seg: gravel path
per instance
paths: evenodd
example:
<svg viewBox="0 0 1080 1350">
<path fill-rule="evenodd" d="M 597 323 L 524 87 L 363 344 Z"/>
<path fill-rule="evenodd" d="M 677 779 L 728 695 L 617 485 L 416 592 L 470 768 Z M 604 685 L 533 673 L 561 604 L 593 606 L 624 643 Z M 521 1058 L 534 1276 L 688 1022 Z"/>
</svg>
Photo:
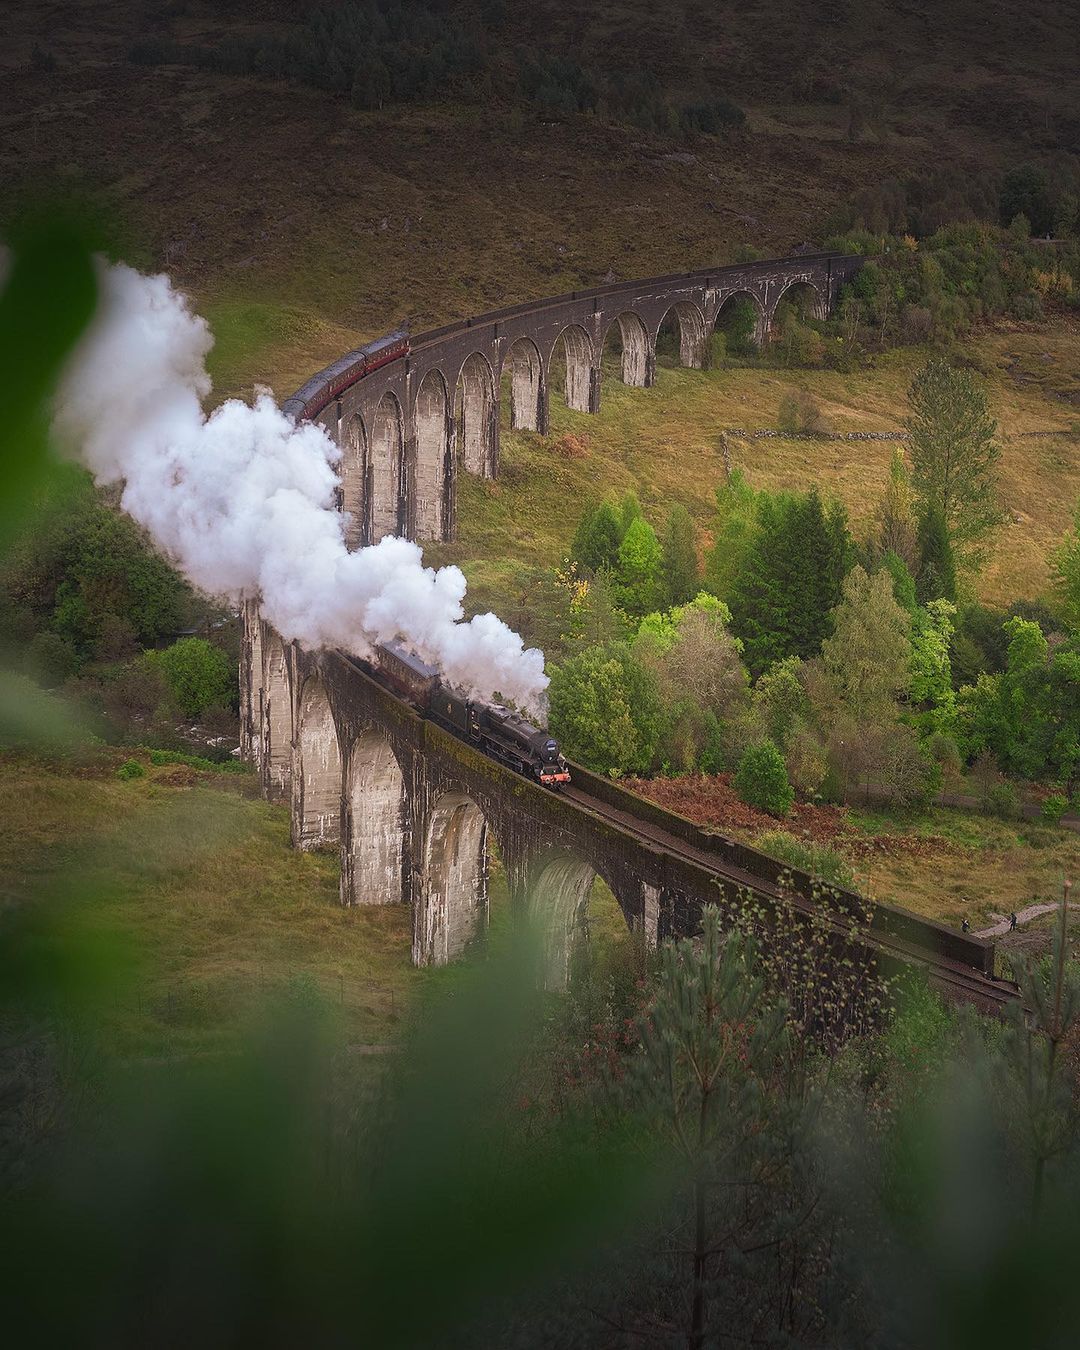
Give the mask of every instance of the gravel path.
<svg viewBox="0 0 1080 1350">
<path fill-rule="evenodd" d="M 1056 911 L 1059 907 L 1060 902 L 1050 902 L 1031 905 L 1017 912 L 1018 927 L 1025 924 L 1042 915 Z M 974 932 L 974 936 L 981 938 L 987 938 L 1005 935 L 1010 931 L 1010 921 L 1008 916 L 1002 916 L 994 926 Z"/>
</svg>

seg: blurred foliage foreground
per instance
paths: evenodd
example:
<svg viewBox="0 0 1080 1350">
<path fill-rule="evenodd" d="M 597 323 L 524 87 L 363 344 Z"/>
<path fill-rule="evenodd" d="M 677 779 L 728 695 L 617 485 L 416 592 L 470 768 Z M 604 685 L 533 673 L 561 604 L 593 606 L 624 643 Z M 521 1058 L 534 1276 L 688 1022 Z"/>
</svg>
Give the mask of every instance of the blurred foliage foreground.
<svg viewBox="0 0 1080 1350">
<path fill-rule="evenodd" d="M 423 999 L 392 1053 L 374 1059 L 350 1053 L 330 1005 L 297 988 L 253 1017 L 243 1047 L 220 1055 L 131 1063 L 110 1052 L 103 1012 L 131 972 L 129 934 L 105 934 L 93 918 L 110 881 L 74 862 L 44 890 L 7 901 L 0 920 L 0 1185 L 1 1295 L 10 1343 L 97 1346 L 580 1345 L 1072 1346 L 1078 1283 L 1068 1277 L 1080 1239 L 1074 1044 L 1080 986 L 1065 949 L 1067 891 L 1053 959 L 1023 974 L 1029 1017 L 990 1027 L 947 1011 L 923 988 L 884 990 L 870 971 L 824 962 L 820 946 L 762 948 L 707 909 L 701 936 L 604 970 L 577 959 L 567 995 L 541 992 L 542 937 L 514 921 Z M 0 302 L 0 498 L 6 532 L 47 469 L 44 409 L 63 358 L 93 309 L 92 269 L 77 236 L 43 231 L 17 257 Z M 2 732 L 62 752 L 79 737 L 59 701 L 30 703 L 21 680 L 0 686 Z M 159 826 L 173 850 L 187 849 L 193 826 Z M 159 855 L 163 841 L 139 838 L 132 844 Z"/>
</svg>

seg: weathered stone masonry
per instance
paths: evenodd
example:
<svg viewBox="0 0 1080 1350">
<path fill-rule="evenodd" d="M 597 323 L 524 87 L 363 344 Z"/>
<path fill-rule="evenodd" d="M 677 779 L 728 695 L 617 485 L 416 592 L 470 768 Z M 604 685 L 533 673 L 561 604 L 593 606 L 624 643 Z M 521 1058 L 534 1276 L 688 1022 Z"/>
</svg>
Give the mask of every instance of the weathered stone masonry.
<svg viewBox="0 0 1080 1350">
<path fill-rule="evenodd" d="M 495 478 L 499 463 L 499 406 L 504 377 L 509 386 L 511 426 L 546 433 L 553 359 L 561 352 L 565 363 L 565 395 L 568 407 L 587 414 L 600 411 L 601 361 L 608 334 L 617 329 L 622 345 L 622 379 L 630 386 L 647 388 L 655 382 L 657 335 L 669 316 L 678 325 L 680 362 L 685 366 L 701 368 L 708 338 L 728 304 L 746 298 L 757 312 L 756 340 L 765 343 L 779 304 L 792 287 L 802 287 L 816 316 L 825 317 L 862 261 L 858 258 L 824 254 L 734 266 L 596 288 L 493 312 L 415 337 L 408 355 L 358 380 L 321 409 L 316 419 L 343 448 L 343 504 L 351 516 L 349 539 L 353 548 L 395 533 L 423 541 L 453 538 L 456 525 L 456 480 L 461 471 Z M 312 379 L 285 407 L 298 416 L 329 383 L 329 368 Z"/>
<path fill-rule="evenodd" d="M 732 902 L 741 883 L 729 873 L 734 867 L 768 887 L 779 879 L 782 866 L 750 849 L 706 832 L 581 769 L 575 773 L 596 809 L 553 794 L 511 772 L 411 710 L 340 652 L 311 653 L 280 643 L 250 602 L 245 608 L 243 748 L 259 768 L 266 796 L 290 805 L 293 843 L 302 850 L 326 845 L 340 849 L 342 904 L 409 904 L 413 916 L 412 958 L 418 965 L 451 961 L 483 927 L 487 920 L 489 835 L 497 842 L 513 904 L 538 914 L 549 935 L 551 980 L 560 982 L 596 876 L 604 878 L 630 926 L 649 942 L 696 931 L 703 904 Z M 891 907 L 877 906 L 873 924 L 906 959 L 948 961 L 992 971 L 993 947 Z M 654 826 L 709 857 L 695 860 L 650 839 Z M 618 823 L 603 816 L 606 804 L 625 813 Z"/>
<path fill-rule="evenodd" d="M 556 929 L 568 940 L 596 874 L 606 878 L 630 922 L 654 941 L 688 898 L 671 890 L 654 850 L 628 848 L 628 837 L 610 838 L 610 829 L 492 763 L 402 706 L 340 654 L 307 654 L 269 630 L 249 602 L 241 669 L 244 756 L 258 765 L 267 797 L 290 804 L 293 845 L 303 849 L 331 845 L 341 849 L 341 896 L 343 904 L 409 903 L 414 914 L 413 957 L 418 963 L 446 961 L 459 951 L 486 919 L 488 830 L 497 838 L 512 892 L 557 915 Z M 617 324 L 625 384 L 646 389 L 655 382 L 657 335 L 669 315 L 677 322 L 681 364 L 701 367 L 707 338 L 726 304 L 747 296 L 758 313 L 757 338 L 764 343 L 781 298 L 793 286 L 809 287 L 816 314 L 826 315 L 860 260 L 832 255 L 814 255 L 607 286 L 506 309 L 415 337 L 408 355 L 355 382 L 320 411 L 317 419 L 342 447 L 342 506 L 350 515 L 348 542 L 355 548 L 394 532 L 419 539 L 448 538 L 454 533 L 456 475 L 462 471 L 493 478 L 498 474 L 500 393 L 506 376 L 512 426 L 546 432 L 552 356 L 563 344 L 567 405 L 586 414 L 600 407 L 600 363 L 607 335 Z M 284 405 L 296 415 L 329 387 L 330 367 Z"/>
</svg>

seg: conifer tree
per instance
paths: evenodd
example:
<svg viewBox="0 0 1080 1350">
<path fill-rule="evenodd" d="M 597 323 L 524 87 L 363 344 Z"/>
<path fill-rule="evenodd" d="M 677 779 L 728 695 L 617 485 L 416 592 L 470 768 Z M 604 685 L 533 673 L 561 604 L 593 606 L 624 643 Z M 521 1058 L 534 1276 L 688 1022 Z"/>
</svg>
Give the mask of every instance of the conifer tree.
<svg viewBox="0 0 1080 1350">
<path fill-rule="evenodd" d="M 672 508 L 667 521 L 662 548 L 662 572 L 664 587 L 664 602 L 669 608 L 687 603 L 698 593 L 700 578 L 692 518 L 684 506 L 677 504 Z"/>
<path fill-rule="evenodd" d="M 717 488 L 715 493 L 717 513 L 712 526 L 713 545 L 706 555 L 705 584 L 711 593 L 724 600 L 730 599 L 734 581 L 744 561 L 757 531 L 757 495 L 747 482 L 741 470 L 735 468 L 726 483 Z"/>
<path fill-rule="evenodd" d="M 943 599 L 955 604 L 956 594 L 955 563 L 946 520 L 943 512 L 937 504 L 929 503 L 925 508 L 919 523 L 919 567 L 916 587 L 917 599 L 924 605 L 934 600 Z"/>
<path fill-rule="evenodd" d="M 619 517 L 609 502 L 586 509 L 582 516 L 572 541 L 570 557 L 588 572 L 597 573 L 603 568 L 614 569 L 618 561 L 618 549 L 623 534 Z"/>
<path fill-rule="evenodd" d="M 636 493 L 631 489 L 624 494 L 619 512 L 620 536 L 620 543 L 633 523 L 644 516 Z"/>
<path fill-rule="evenodd" d="M 831 612 L 838 603 L 852 548 L 843 508 L 832 502 L 827 511 L 815 489 L 806 494 L 759 494 L 756 533 L 738 575 L 734 579 L 730 604 L 734 632 L 743 641 L 746 663 L 754 675 L 787 656 L 812 657 L 831 630 Z"/>
</svg>

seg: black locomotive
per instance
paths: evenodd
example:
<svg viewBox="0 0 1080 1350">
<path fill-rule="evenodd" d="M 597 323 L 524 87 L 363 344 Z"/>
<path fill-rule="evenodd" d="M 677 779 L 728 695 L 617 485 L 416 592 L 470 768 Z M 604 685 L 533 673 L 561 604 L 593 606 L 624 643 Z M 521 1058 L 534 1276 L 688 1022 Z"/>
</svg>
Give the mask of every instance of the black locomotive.
<svg viewBox="0 0 1080 1350">
<path fill-rule="evenodd" d="M 571 781 L 569 769 L 556 741 L 545 731 L 503 706 L 468 698 L 443 683 L 440 673 L 395 641 L 377 647 L 374 660 L 365 663 L 378 680 L 386 684 L 424 715 L 474 744 L 494 759 L 554 790 Z"/>
</svg>

